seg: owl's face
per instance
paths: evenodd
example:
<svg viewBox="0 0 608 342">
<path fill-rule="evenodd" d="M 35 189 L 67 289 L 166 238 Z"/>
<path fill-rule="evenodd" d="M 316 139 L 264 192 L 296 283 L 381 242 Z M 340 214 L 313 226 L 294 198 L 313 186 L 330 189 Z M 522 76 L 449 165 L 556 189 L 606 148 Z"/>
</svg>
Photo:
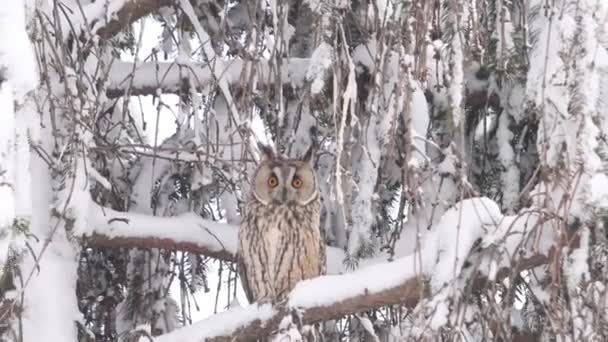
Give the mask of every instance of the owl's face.
<svg viewBox="0 0 608 342">
<path fill-rule="evenodd" d="M 302 159 L 294 160 L 288 160 L 277 158 L 269 148 L 262 148 L 263 158 L 254 176 L 254 187 L 253 192 L 258 201 L 266 205 L 306 205 L 316 198 L 317 194 L 317 188 L 316 179 L 311 161 L 312 154 L 312 150 L 309 150 Z"/>
</svg>

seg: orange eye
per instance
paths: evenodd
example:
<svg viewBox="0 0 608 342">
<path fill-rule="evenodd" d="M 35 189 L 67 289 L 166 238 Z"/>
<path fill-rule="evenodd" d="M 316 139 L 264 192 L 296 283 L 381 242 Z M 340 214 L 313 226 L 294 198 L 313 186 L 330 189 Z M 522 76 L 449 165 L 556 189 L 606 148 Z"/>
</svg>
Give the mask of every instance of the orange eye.
<svg viewBox="0 0 608 342">
<path fill-rule="evenodd" d="M 303 184 L 302 180 L 301 179 L 296 177 L 297 178 L 294 178 L 292 182 L 292 186 L 295 188 L 300 188 Z"/>
<path fill-rule="evenodd" d="M 270 177 L 268 181 L 268 185 L 273 188 L 277 186 L 278 185 L 278 181 L 277 177 L 273 175 L 273 176 Z"/>
</svg>

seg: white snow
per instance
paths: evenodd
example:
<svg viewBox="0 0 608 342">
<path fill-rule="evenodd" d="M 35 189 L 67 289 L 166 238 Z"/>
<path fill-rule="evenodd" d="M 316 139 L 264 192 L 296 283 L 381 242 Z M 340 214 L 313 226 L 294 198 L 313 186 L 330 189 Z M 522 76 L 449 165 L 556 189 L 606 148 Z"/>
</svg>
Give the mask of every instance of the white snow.
<svg viewBox="0 0 608 342">
<path fill-rule="evenodd" d="M 141 238 L 150 237 L 170 240 L 176 242 L 186 242 L 205 247 L 212 251 L 226 251 L 232 254 L 236 254 L 238 227 L 227 224 L 204 219 L 192 212 L 170 217 L 161 217 L 129 212 L 119 212 L 93 204 L 91 218 L 93 232 L 82 232 L 86 235 L 95 233 L 111 237 L 137 237 Z"/>
<path fill-rule="evenodd" d="M 411 85 L 413 85 L 413 91 L 410 109 L 411 110 L 412 120 L 411 126 L 416 135 L 422 137 L 426 137 L 429 126 L 429 114 L 428 105 L 424 93 L 417 83 L 410 79 Z M 426 160 L 426 141 L 421 139 L 416 139 L 412 136 L 412 143 L 416 148 L 416 153 L 414 153 L 413 157 L 419 164 Z"/>
<path fill-rule="evenodd" d="M 483 139 L 488 137 L 491 133 L 497 126 L 498 122 L 498 116 L 495 112 L 488 110 L 488 114 L 483 117 L 477 125 L 475 131 L 474 135 L 474 139 L 477 141 L 483 140 Z"/>
<path fill-rule="evenodd" d="M 132 62 L 124 62 L 116 61 L 111 66 L 107 87 L 113 97 L 119 96 L 126 92 L 130 85 L 134 89 L 161 89 L 165 92 L 175 92 L 181 84 L 181 78 L 188 77 L 194 82 L 194 86 L 200 88 L 210 85 L 216 78 L 207 65 L 193 62 L 177 64 L 170 62 L 163 62 L 157 63 L 149 62 L 139 63 L 134 66 Z M 298 87 L 302 85 L 305 79 L 305 72 L 310 62 L 309 58 L 291 58 L 280 65 L 283 78 L 286 82 Z M 249 63 L 238 58 L 227 62 L 223 65 L 215 64 L 213 70 L 230 84 L 238 83 L 241 73 Z M 254 66 L 257 70 L 259 80 L 261 84 L 274 81 L 273 70 L 269 61 L 261 61 Z M 131 93 L 137 95 L 136 90 Z"/>
<path fill-rule="evenodd" d="M 23 98 L 25 94 L 33 89 L 37 86 L 38 80 L 37 64 L 34 56 L 33 49 L 26 31 L 25 13 L 24 0 L 13 1 L 10 6 L 0 6 L 0 68 L 6 68 L 6 72 L 5 77 L 10 80 L 10 85 L 2 85 L 2 87 L 10 87 L 14 97 L 19 103 L 23 103 Z"/>
<path fill-rule="evenodd" d="M 310 60 L 310 63 L 306 71 L 306 80 L 311 82 L 311 95 L 317 95 L 323 91 L 325 84 L 325 80 L 333 62 L 334 58 L 334 52 L 333 47 L 323 41 L 314 51 Z"/>
<path fill-rule="evenodd" d="M 357 271 L 340 275 L 329 275 L 305 281 L 298 283 L 290 295 L 289 305 L 293 307 L 308 307 L 329 305 L 354 296 L 382 291 L 402 284 L 405 280 L 422 275 L 430 276 L 434 289 L 439 289 L 446 283 L 458 276 L 461 268 L 475 241 L 484 236 L 490 227 L 496 227 L 501 218 L 500 210 L 495 202 L 486 198 L 474 198 L 465 200 L 457 204 L 443 215 L 433 233 L 426 236 L 422 244 L 422 249 L 414 254 L 399 258 L 392 262 L 382 262 L 360 267 Z"/>
<path fill-rule="evenodd" d="M 126 4 L 128 0 L 103 0 L 86 3 L 79 3 L 79 0 L 68 0 L 62 4 L 66 6 L 68 15 L 60 15 L 62 26 L 63 39 L 66 39 L 71 32 L 72 34 L 71 26 L 75 29 L 82 29 L 83 32 L 88 33 L 89 31 L 94 32 L 99 28 L 104 26 L 116 17 L 117 12 Z"/>
<path fill-rule="evenodd" d="M 25 284 L 22 289 L 24 296 L 24 316 L 23 325 L 24 341 L 38 341 L 42 340 L 63 341 L 74 341 L 77 335 L 75 321 L 79 321 L 82 317 L 79 311 L 75 295 L 77 274 L 77 252 L 67 237 L 63 222 L 58 222 L 56 218 L 50 215 L 50 209 L 53 204 L 52 186 L 53 182 L 48 165 L 36 153 L 32 152 L 31 170 L 32 174 L 32 218 L 30 230 L 39 240 L 35 241 L 28 241 L 36 257 L 27 254 L 22 264 Z M 42 136 L 42 146 L 48 149 L 52 145 L 51 141 L 50 130 L 45 130 L 47 134 Z"/>
<path fill-rule="evenodd" d="M 450 148 L 449 148 L 445 150 L 444 151 L 444 160 L 438 165 L 437 169 L 441 174 L 445 174 L 456 175 L 457 170 L 456 168 L 456 164 L 459 160 L 457 156 L 452 152 Z"/>
<path fill-rule="evenodd" d="M 588 201 L 589 201 L 589 204 L 593 205 L 599 208 L 608 208 L 608 176 L 603 173 L 596 173 L 590 180 L 589 184 L 590 194 Z"/>
<path fill-rule="evenodd" d="M 27 186 L 27 182 L 19 181 L 28 174 L 27 169 L 29 162 L 27 158 L 20 153 L 24 153 L 25 136 L 24 121 L 18 122 L 16 118 L 16 106 L 24 105 L 25 95 L 36 87 L 38 79 L 37 68 L 31 44 L 26 32 L 25 13 L 24 1 L 17 1 L 8 6 L 0 6 L 0 114 L 2 118 L 0 128 L 0 200 L 2 204 L 0 208 L 0 233 L 5 228 L 11 225 L 17 214 L 17 210 L 25 204 L 30 197 L 23 198 L 24 190 L 21 186 Z M 5 258 L 4 254 L 0 258 Z"/>
<path fill-rule="evenodd" d="M 0 112 L 4 116 L 2 125 L 0 125 L 0 197 L 2 204 L 0 207 L 0 233 L 7 227 L 12 225 L 15 215 L 15 192 L 14 188 L 15 184 L 16 159 L 17 157 L 14 149 L 15 131 L 15 118 L 13 97 L 11 83 L 5 81 L 0 86 Z"/>
<path fill-rule="evenodd" d="M 130 212 L 120 212 L 91 203 L 92 207 L 89 211 L 91 231 L 80 231 L 85 236 L 90 236 L 98 234 L 111 238 L 121 237 L 126 238 L 153 238 L 170 241 L 177 243 L 186 243 L 215 252 L 224 251 L 236 256 L 237 246 L 238 226 L 204 219 L 193 213 L 185 213 L 177 216 L 167 217 L 162 217 Z M 340 248 L 327 247 L 327 274 L 336 274 L 345 272 L 345 266 L 343 265 L 344 253 Z"/>
<path fill-rule="evenodd" d="M 270 304 L 260 305 L 251 305 L 245 308 L 237 308 L 216 314 L 208 318 L 188 326 L 183 327 L 172 332 L 161 336 L 155 337 L 154 342 L 180 342 L 203 341 L 209 338 L 220 335 L 229 334 L 233 332 L 238 328 L 258 320 L 263 321 L 272 317 L 274 312 Z M 148 342 L 147 338 L 142 337 L 139 342 Z"/>
<path fill-rule="evenodd" d="M 367 43 L 359 45 L 353 50 L 352 54 L 352 58 L 354 62 L 362 65 L 366 67 L 370 72 L 374 70 L 374 65 L 375 65 L 374 61 L 376 52 L 376 39 L 370 39 Z"/>
<path fill-rule="evenodd" d="M 564 266 L 564 272 L 570 289 L 575 289 L 581 285 L 584 280 L 588 281 L 591 280 L 589 273 L 589 265 L 587 260 L 590 256 L 588 246 L 589 246 L 590 232 L 589 227 L 581 227 L 580 234 L 579 247 L 572 250 L 571 251 Z"/>
<path fill-rule="evenodd" d="M 465 200 L 456 204 L 443 215 L 435 229 L 438 239 L 438 249 L 437 256 L 439 263 L 434 267 L 432 282 L 434 288 L 438 288 L 442 286 L 459 275 L 463 264 L 467 258 L 475 241 L 485 235 L 489 227 L 496 226 L 501 217 L 501 212 L 497 204 L 493 201 L 485 197 L 483 198 L 474 198 Z"/>
<path fill-rule="evenodd" d="M 507 208 L 507 210 L 512 211 L 516 204 L 519 197 L 520 189 L 520 174 L 519 167 L 515 162 L 515 154 L 511 144 L 511 142 L 513 135 L 509 129 L 509 111 L 505 110 L 500 116 L 498 123 L 498 127 L 496 135 L 499 151 L 498 156 L 500 161 L 504 168 L 504 170 L 501 175 L 503 189 L 503 208 Z"/>
<path fill-rule="evenodd" d="M 452 120 L 454 127 L 459 127 L 464 120 L 464 116 L 463 109 L 464 105 L 463 101 L 465 88 L 464 57 L 464 53 L 465 45 L 463 28 L 459 24 L 467 22 L 468 14 L 468 6 L 462 6 L 462 13 L 454 8 L 448 9 L 447 18 L 448 24 L 454 33 L 454 36 L 449 45 L 444 46 L 444 60 L 447 65 L 444 65 L 444 70 L 450 70 L 449 77 L 448 93 Z M 449 3 L 454 6 L 457 3 Z"/>
<path fill-rule="evenodd" d="M 377 292 L 400 285 L 406 280 L 422 274 L 414 271 L 419 268 L 417 256 L 408 256 L 396 260 L 392 262 L 381 263 L 360 268 L 353 272 L 340 275 L 329 275 L 299 282 L 289 296 L 289 305 L 292 307 L 303 307 L 326 306 L 354 296 Z"/>
</svg>

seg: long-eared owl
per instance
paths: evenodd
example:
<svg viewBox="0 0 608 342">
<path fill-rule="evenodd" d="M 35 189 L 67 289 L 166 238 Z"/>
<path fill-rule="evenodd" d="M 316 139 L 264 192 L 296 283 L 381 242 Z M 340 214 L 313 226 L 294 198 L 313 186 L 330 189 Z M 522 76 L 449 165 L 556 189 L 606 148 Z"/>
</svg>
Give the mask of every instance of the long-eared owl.
<svg viewBox="0 0 608 342">
<path fill-rule="evenodd" d="M 270 147 L 259 145 L 263 157 L 252 179 L 252 190 L 246 202 L 244 216 L 239 232 L 238 259 L 238 270 L 243 287 L 250 302 L 275 302 L 285 299 L 297 282 L 324 274 L 326 254 L 324 241 L 320 227 L 320 197 L 313 165 L 313 147 L 309 148 L 302 158 L 296 159 L 281 158 Z"/>
</svg>

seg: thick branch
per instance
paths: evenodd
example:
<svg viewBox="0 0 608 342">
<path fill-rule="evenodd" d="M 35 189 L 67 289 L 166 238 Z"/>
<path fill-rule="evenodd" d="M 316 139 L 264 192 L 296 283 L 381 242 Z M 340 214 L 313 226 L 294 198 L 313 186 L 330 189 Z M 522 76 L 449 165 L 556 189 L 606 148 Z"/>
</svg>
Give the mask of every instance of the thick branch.
<svg viewBox="0 0 608 342">
<path fill-rule="evenodd" d="M 117 62 L 112 65 L 109 76 L 109 80 L 106 93 L 108 97 L 118 97 L 126 94 L 135 95 L 149 95 L 156 94 L 158 89 L 164 93 L 177 93 L 189 83 L 199 91 L 205 86 L 217 83 L 211 68 L 216 68 L 216 74 L 220 75 L 231 85 L 238 84 L 242 71 L 254 66 L 260 85 L 273 83 L 275 79 L 272 75 L 276 72 L 275 68 L 269 61 L 249 62 L 237 58 L 226 63 L 214 63 L 210 65 L 199 63 L 180 64 L 167 62 L 163 63 L 148 62 L 136 64 L 128 62 Z M 282 81 L 287 85 L 301 86 L 304 81 L 306 70 L 310 61 L 309 59 L 291 58 L 281 63 Z"/>
<path fill-rule="evenodd" d="M 130 24 L 143 17 L 155 11 L 164 6 L 169 6 L 172 2 L 171 0 L 130 0 L 125 3 L 115 14 L 111 16 L 112 19 L 97 29 L 96 33 L 103 38 L 110 38 L 118 33 Z"/>
<path fill-rule="evenodd" d="M 227 261 L 234 261 L 236 257 L 238 226 L 206 220 L 195 214 L 189 213 L 171 217 L 159 217 L 126 212 L 120 212 L 93 204 L 89 220 L 93 229 L 83 235 L 89 246 L 109 248 L 159 248 L 189 252 Z M 328 246 L 327 255 L 327 269 L 329 274 L 341 273 L 345 271 L 343 264 L 344 253 L 341 249 Z"/>
<path fill-rule="evenodd" d="M 522 255 L 515 252 L 529 234 L 528 223 L 536 226 L 537 215 L 533 213 L 501 218 L 497 217 L 498 207 L 489 199 L 468 199 L 448 210 L 443 216 L 418 253 L 389 262 L 379 262 L 350 273 L 335 275 L 343 270 L 339 266 L 344 255 L 339 249 L 329 248 L 328 261 L 329 272 L 334 274 L 300 282 L 291 293 L 287 302 L 279 303 L 273 307 L 253 305 L 227 311 L 157 338 L 158 341 L 182 341 L 205 340 L 213 341 L 250 340 L 273 333 L 286 315 L 296 308 L 304 324 L 335 319 L 351 314 L 389 305 L 416 306 L 425 294 L 427 288 L 433 291 L 450 284 L 452 280 L 460 275 L 460 266 L 456 272 L 450 267 L 446 270 L 444 265 L 453 265 L 453 258 L 461 259 L 462 265 L 478 237 L 484 237 L 484 245 L 493 250 L 498 243 L 508 251 L 507 255 Z M 150 247 L 173 248 L 211 256 L 227 260 L 234 260 L 238 228 L 231 225 L 205 220 L 194 214 L 187 214 L 175 217 L 156 217 L 138 214 L 117 212 L 94 205 L 89 219 L 95 229 L 88 234 L 91 245 L 118 247 Z M 541 254 L 509 261 L 498 273 L 499 277 L 545 264 L 552 258 L 548 249 L 547 256 Z M 459 226 L 466 234 L 468 243 L 463 243 L 460 252 L 448 248 L 458 232 L 453 226 L 459 213 L 469 218 Z M 471 284 L 476 287 L 483 287 L 487 280 L 486 271 L 479 269 Z M 421 280 L 423 276 L 432 280 L 431 287 L 424 286 Z M 494 228 L 488 231 L 485 227 L 488 222 L 493 222 Z M 495 253 L 488 253 L 497 262 Z M 474 254 L 484 258 L 484 252 Z"/>
<path fill-rule="evenodd" d="M 90 246 L 120 248 L 159 248 L 172 249 L 200 254 L 224 260 L 235 260 L 238 227 L 232 225 L 219 223 L 210 220 L 206 220 L 194 214 L 189 213 L 173 217 L 158 217 L 125 212 L 120 212 L 94 205 L 91 209 L 91 215 L 92 231 L 84 234 Z"/>
<path fill-rule="evenodd" d="M 514 251 L 529 237 L 528 223 L 538 222 L 536 214 L 529 213 L 518 216 L 502 217 L 496 203 L 486 198 L 466 199 L 445 212 L 434 228 L 434 232 L 427 235 L 419 252 L 390 262 L 384 262 L 365 267 L 351 273 L 326 276 L 300 282 L 290 294 L 289 300 L 274 307 L 254 305 L 243 309 L 232 310 L 160 337 L 159 340 L 175 341 L 204 340 L 214 341 L 251 340 L 271 334 L 276 331 L 286 314 L 296 308 L 304 324 L 339 318 L 343 316 L 389 305 L 404 305 L 411 308 L 417 305 L 427 292 L 442 291 L 463 274 L 474 274 L 471 279 L 472 286 L 483 286 L 491 269 L 481 266 L 488 257 L 499 263 L 496 253 L 470 252 L 476 249 L 478 237 L 482 239 L 481 246 L 486 246 L 489 252 L 495 251 L 497 243 L 504 248 L 507 255 L 523 255 Z M 497 272 L 503 276 L 511 272 L 515 272 L 545 264 L 549 259 L 541 254 L 504 263 L 506 268 Z M 481 262 L 471 263 L 478 266 L 474 273 L 463 272 L 465 261 L 473 255 Z M 454 228 L 459 216 L 468 218 L 459 224 L 459 229 Z M 452 242 L 458 239 L 459 230 L 461 238 L 457 249 Z M 430 280 L 429 285 L 425 287 L 422 281 L 423 277 Z M 218 326 L 225 327 L 219 331 Z"/>
<path fill-rule="evenodd" d="M 426 287 L 420 275 L 413 272 L 416 256 L 408 256 L 389 263 L 384 263 L 366 267 L 355 272 L 341 275 L 325 276 L 306 281 L 297 285 L 290 295 L 289 301 L 275 306 L 254 304 L 244 308 L 237 308 L 218 314 L 189 326 L 184 327 L 168 334 L 157 337 L 155 341 L 161 342 L 168 341 L 251 341 L 271 334 L 277 330 L 282 319 L 294 309 L 301 315 L 303 325 L 340 318 L 346 315 L 357 313 L 389 305 L 403 305 L 410 308 L 415 307 L 424 295 Z M 546 263 L 547 258 L 543 256 L 537 256 L 521 261 L 521 269 L 535 267 Z"/>
</svg>

